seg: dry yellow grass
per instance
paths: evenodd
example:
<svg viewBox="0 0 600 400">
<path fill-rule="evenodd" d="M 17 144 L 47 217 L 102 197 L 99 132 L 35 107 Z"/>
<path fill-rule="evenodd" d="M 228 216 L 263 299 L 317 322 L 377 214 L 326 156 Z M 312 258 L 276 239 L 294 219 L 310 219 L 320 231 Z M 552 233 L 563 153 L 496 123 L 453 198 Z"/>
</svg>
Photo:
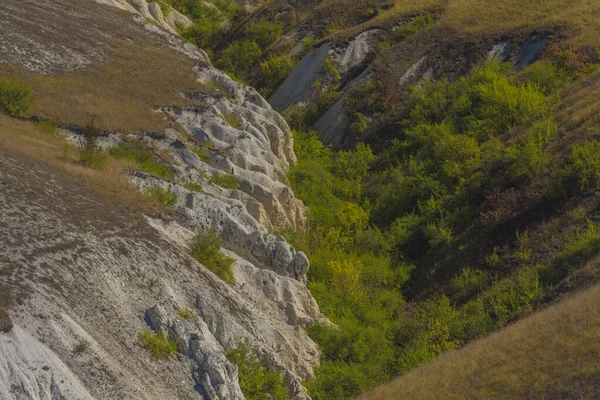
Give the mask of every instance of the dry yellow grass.
<svg viewBox="0 0 600 400">
<path fill-rule="evenodd" d="M 553 30 L 557 28 L 564 29 L 564 33 L 568 35 L 575 44 L 598 46 L 598 37 L 600 33 L 600 2 L 593 0 L 532 0 L 528 1 L 514 0 L 450 0 L 440 22 L 465 34 L 474 34 L 499 35 L 516 31 Z"/>
<path fill-rule="evenodd" d="M 427 11 L 440 11 L 441 16 L 437 27 L 449 28 L 460 35 L 471 35 L 500 36 L 517 33 L 527 33 L 559 30 L 574 44 L 579 47 L 598 47 L 600 32 L 600 2 L 593 0 L 534 0 L 530 1 L 512 0 L 395 0 L 395 4 L 389 9 L 383 11 L 373 18 L 364 23 L 341 30 L 331 37 L 336 38 L 349 38 L 365 30 L 377 27 L 389 29 L 395 24 L 411 16 Z M 335 9 L 327 3 L 343 3 L 346 10 L 361 9 L 363 3 L 355 0 L 330 0 L 319 7 Z"/>
<path fill-rule="evenodd" d="M 360 400 L 409 399 L 414 400 L 437 399 L 595 399 L 600 398 L 600 300 L 600 287 L 596 286 L 487 337 L 471 344 L 460 350 L 444 355 L 429 365 L 413 371 L 395 381 L 381 386 L 359 398 Z"/>
<path fill-rule="evenodd" d="M 84 126 L 93 117 L 97 126 L 103 130 L 135 132 L 143 130 L 154 131 L 163 129 L 169 124 L 164 116 L 153 111 L 154 106 L 182 106 L 191 103 L 179 94 L 182 90 L 210 90 L 195 81 L 192 69 L 194 62 L 183 55 L 174 51 L 150 45 L 131 44 L 123 40 L 111 39 L 110 60 L 103 62 L 96 62 L 87 69 L 67 74 L 53 75 L 44 75 L 26 71 L 18 67 L 7 64 L 0 65 L 0 78 L 9 78 L 22 81 L 32 88 L 37 100 L 29 112 L 33 115 L 43 116 L 66 123 Z"/>
<path fill-rule="evenodd" d="M 60 138 L 41 131 L 32 123 L 13 119 L 0 113 L 0 151 L 4 151 L 26 155 L 42 162 L 52 167 L 58 168 L 66 172 L 74 178 L 76 182 L 87 187 L 91 190 L 109 200 L 127 207 L 132 211 L 166 212 L 165 206 L 159 202 L 141 193 L 131 185 L 123 171 L 131 165 L 110 158 L 105 169 L 99 170 L 85 167 L 77 163 L 77 150 Z"/>
</svg>

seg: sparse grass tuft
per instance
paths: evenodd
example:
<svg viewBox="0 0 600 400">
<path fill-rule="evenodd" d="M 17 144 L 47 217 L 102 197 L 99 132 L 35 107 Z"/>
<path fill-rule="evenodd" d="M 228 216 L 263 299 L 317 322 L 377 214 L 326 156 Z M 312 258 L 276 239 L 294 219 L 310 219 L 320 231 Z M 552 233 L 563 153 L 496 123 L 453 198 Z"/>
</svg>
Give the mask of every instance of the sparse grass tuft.
<svg viewBox="0 0 600 400">
<path fill-rule="evenodd" d="M 211 157 L 207 150 L 207 146 L 203 145 L 201 146 L 196 146 L 191 148 L 191 151 L 195 153 L 202 161 L 208 164 L 211 160 Z"/>
<path fill-rule="evenodd" d="M 202 185 L 198 183 L 188 183 L 184 184 L 184 186 L 186 189 L 200 193 L 204 193 Z"/>
<path fill-rule="evenodd" d="M 222 174 L 216 172 L 210 177 L 211 182 L 223 188 L 228 189 L 239 189 L 239 183 L 237 177 L 232 175 Z"/>
<path fill-rule="evenodd" d="M 114 157 L 123 159 L 133 161 L 139 169 L 150 174 L 163 179 L 168 180 L 172 180 L 173 171 L 168 167 L 156 161 L 150 152 L 146 150 L 137 150 L 126 144 L 120 144 L 117 146 L 109 149 L 109 154 Z"/>
<path fill-rule="evenodd" d="M 234 283 L 234 276 L 232 266 L 235 260 L 229 257 L 224 255 L 220 252 L 221 240 L 214 230 L 200 230 L 197 233 L 191 245 L 190 251 L 190 255 L 204 266 L 226 282 L 230 283 Z"/>
<path fill-rule="evenodd" d="M 151 351 L 152 354 L 158 359 L 162 359 L 169 358 L 176 354 L 178 347 L 177 342 L 169 339 L 166 334 L 159 332 L 155 332 L 147 330 L 140 333 L 139 338 L 142 346 Z"/>
<path fill-rule="evenodd" d="M 145 193 L 151 197 L 162 203 L 168 207 L 172 207 L 176 205 L 178 200 L 177 195 L 172 192 L 170 188 L 166 189 L 159 187 L 154 187 L 146 189 Z"/>
<path fill-rule="evenodd" d="M 73 353 L 77 355 L 87 353 L 89 349 L 89 343 L 85 340 L 81 340 L 77 342 L 73 349 Z"/>
<path fill-rule="evenodd" d="M 191 320 L 194 318 L 194 314 L 192 310 L 186 308 L 186 309 L 178 311 L 177 314 L 180 317 L 186 320 Z"/>
<path fill-rule="evenodd" d="M 237 130 L 241 129 L 241 125 L 239 121 L 239 119 L 235 114 L 231 113 L 225 113 L 221 115 L 222 119 L 227 122 L 230 126 Z"/>
</svg>

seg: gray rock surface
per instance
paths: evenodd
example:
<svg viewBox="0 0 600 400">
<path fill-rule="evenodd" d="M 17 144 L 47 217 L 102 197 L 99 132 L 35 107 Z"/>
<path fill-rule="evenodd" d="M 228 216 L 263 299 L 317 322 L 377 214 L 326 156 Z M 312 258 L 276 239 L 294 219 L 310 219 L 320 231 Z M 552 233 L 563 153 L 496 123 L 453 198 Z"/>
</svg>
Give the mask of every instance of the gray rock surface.
<svg viewBox="0 0 600 400">
<path fill-rule="evenodd" d="M 545 36 L 540 35 L 536 37 L 533 37 L 526 43 L 522 46 L 514 61 L 515 70 L 519 71 L 523 69 L 527 66 L 533 63 L 544 49 L 548 43 L 549 39 Z"/>
<path fill-rule="evenodd" d="M 100 400 L 243 399 L 237 379 L 237 368 L 226 359 L 223 352 L 249 339 L 261 356 L 283 374 L 294 399 L 309 399 L 301 382 L 312 377 L 320 358 L 318 347 L 302 328 L 315 323 L 328 323 L 305 285 L 309 260 L 272 231 L 278 228 L 301 228 L 306 222 L 306 208 L 294 195 L 285 174 L 296 161 L 291 131 L 285 122 L 255 90 L 234 81 L 209 65 L 204 53 L 165 30 L 144 21 L 145 1 L 130 2 L 138 8 L 131 21 L 134 40 L 162 36 L 172 47 L 198 61 L 197 79 L 216 89 L 215 94 L 184 93 L 197 101 L 191 108 L 156 108 L 174 123 L 163 133 L 137 137 L 116 133 L 100 137 L 99 144 L 104 150 L 128 140 L 139 140 L 174 172 L 169 182 L 133 169 L 130 180 L 141 190 L 158 186 L 170 189 L 178 197 L 172 218 L 136 217 L 76 182 L 65 172 L 29 158 L 0 152 L 0 244 L 0 291 L 11 287 L 15 301 L 9 311 L 15 328 L 0 335 L 0 351 L 10 357 L 0 357 L 0 397 L 4 399 L 96 399 Z M 122 16 L 125 2 L 113 3 L 122 10 L 113 10 L 86 0 L 78 9 L 76 0 L 53 0 L 43 4 L 45 16 L 57 18 L 74 4 L 70 11 L 81 14 L 74 30 L 83 34 L 90 24 L 99 34 L 88 41 L 70 42 L 58 25 L 50 38 L 27 29 L 21 18 L 34 5 L 8 0 L 15 17 L 0 23 L 14 34 L 30 35 L 19 42 L 20 53 L 11 52 L 18 47 L 0 43 L 0 53 L 34 71 L 48 73 L 77 69 L 104 59 L 101 52 L 115 12 Z M 235 260 L 233 285 L 224 282 L 188 255 L 190 240 L 196 229 L 212 228 L 221 235 L 224 252 Z M 162 332 L 180 344 L 177 357 L 158 361 L 141 344 L 138 334 L 148 329 Z M 214 183 L 216 175 L 236 177 L 237 188 L 226 188 Z M 179 318 L 178 310 L 193 309 L 193 320 Z M 83 142 L 75 132 L 63 132 L 77 146 Z M 62 41 L 72 47 L 63 50 L 52 41 Z M 201 192 L 184 187 L 191 183 L 202 186 Z M 86 352 L 73 351 L 79 343 L 85 343 Z M 36 60 L 37 52 L 48 57 Z"/>
<path fill-rule="evenodd" d="M 370 53 L 374 50 L 374 46 L 377 42 L 382 31 L 378 29 L 373 29 L 361 33 L 352 39 L 347 47 L 342 50 L 339 59 L 339 72 L 343 75 L 364 63 L 369 53 Z"/>
<path fill-rule="evenodd" d="M 310 50 L 308 54 L 304 57 L 269 100 L 270 105 L 277 110 L 285 110 L 296 104 L 308 102 L 311 98 L 314 82 L 320 77 L 324 61 L 328 58 L 331 47 L 330 43 L 325 43 L 318 48 Z"/>
<path fill-rule="evenodd" d="M 223 351 L 248 339 L 259 348 L 260 354 L 284 374 L 298 400 L 308 398 L 300 380 L 311 377 L 319 359 L 318 348 L 300 327 L 317 322 L 327 323 L 307 289 L 300 281 L 254 265 L 233 252 L 227 253 L 238 261 L 234 264 L 235 285 L 228 285 L 187 255 L 186 249 L 193 232 L 174 221 L 155 219 L 137 220 L 75 183 L 64 173 L 31 160 L 0 153 L 0 181 L 4 182 L 0 196 L 0 213 L 4 216 L 0 231 L 0 241 L 8 245 L 0 254 L 0 286 L 12 287 L 16 302 L 11 311 L 16 326 L 9 334 L 0 334 L 0 346 L 7 346 L 14 341 L 23 341 L 24 345 L 12 345 L 10 365 L 0 360 L 0 386 L 14 388 L 13 398 L 19 399 L 28 394 L 29 387 L 60 391 L 68 399 L 92 398 L 97 399 L 227 399 L 227 393 L 239 394 L 234 367 L 223 358 Z M 140 347 L 138 334 L 149 327 L 163 330 L 174 340 L 186 343 L 178 358 L 165 361 L 153 360 L 148 351 Z M 178 310 L 194 309 L 195 318 L 191 321 L 182 320 L 175 315 Z M 166 311 L 144 322 L 145 311 L 158 305 Z M 43 343 L 48 349 L 38 349 L 33 363 L 25 349 L 35 349 L 35 342 Z M 86 341 L 88 349 L 85 354 L 77 354 L 72 350 L 81 341 Z M 54 390 L 52 375 L 66 385 Z M 31 371 L 26 374 L 13 374 L 14 370 Z"/>
</svg>

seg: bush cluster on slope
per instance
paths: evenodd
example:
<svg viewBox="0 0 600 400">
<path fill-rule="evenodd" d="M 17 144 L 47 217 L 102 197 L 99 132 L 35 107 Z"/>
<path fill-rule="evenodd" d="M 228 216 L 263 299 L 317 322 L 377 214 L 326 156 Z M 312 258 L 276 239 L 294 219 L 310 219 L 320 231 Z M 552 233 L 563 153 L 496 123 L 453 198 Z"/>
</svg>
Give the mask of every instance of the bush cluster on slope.
<svg viewBox="0 0 600 400">
<path fill-rule="evenodd" d="M 462 236 L 475 229 L 481 232 L 504 225 L 526 206 L 528 187 L 535 179 L 574 182 L 568 196 L 596 185 L 595 166 L 599 157 L 593 141 L 573 147 L 573 157 L 559 164 L 548 148 L 557 138 L 557 126 L 554 117 L 559 100 L 555 83 L 538 77 L 572 75 L 553 63 L 543 63 L 515 77 L 508 66 L 491 60 L 468 76 L 453 82 L 442 80 L 413 89 L 408 107 L 399 117 L 399 134 L 391 147 L 376 158 L 364 144 L 351 151 L 333 152 L 323 146 L 313 133 L 295 132 L 295 148 L 299 161 L 288 174 L 295 192 L 310 207 L 310 229 L 306 232 L 287 232 L 288 239 L 310 256 L 309 287 L 324 312 L 341 330 L 312 325 L 307 331 L 320 345 L 324 359 L 315 379 L 306 383 L 314 399 L 348 399 L 380 382 L 384 382 L 529 313 L 555 296 L 554 287 L 600 251 L 594 224 L 581 233 L 563 237 L 553 252 L 543 247 L 546 236 L 556 234 L 548 228 L 540 231 L 517 230 L 513 240 L 504 239 L 477 264 L 462 265 L 447 283 L 428 281 L 435 258 L 458 249 Z M 553 198 L 558 194 L 553 189 L 535 196 Z"/>
<path fill-rule="evenodd" d="M 257 349 L 246 340 L 237 347 L 226 351 L 226 356 L 230 362 L 237 364 L 240 387 L 245 396 L 249 400 L 284 400 L 288 399 L 288 393 L 283 384 L 282 378 L 280 374 L 269 367 L 267 363 L 259 358 Z"/>
</svg>

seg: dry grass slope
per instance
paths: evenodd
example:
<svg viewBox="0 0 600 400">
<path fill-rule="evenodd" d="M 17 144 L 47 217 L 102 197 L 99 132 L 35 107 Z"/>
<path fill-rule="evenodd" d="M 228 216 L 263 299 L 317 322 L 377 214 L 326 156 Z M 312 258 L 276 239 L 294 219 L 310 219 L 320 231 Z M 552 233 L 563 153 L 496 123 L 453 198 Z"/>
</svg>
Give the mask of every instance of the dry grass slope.
<svg viewBox="0 0 600 400">
<path fill-rule="evenodd" d="M 77 150 L 60 138 L 37 128 L 33 123 L 13 119 L 0 113 L 0 158 L 3 152 L 21 154 L 31 157 L 48 165 L 62 169 L 72 176 L 79 183 L 87 187 L 91 190 L 133 211 L 143 210 L 153 212 L 166 212 L 165 207 L 159 202 L 141 193 L 132 186 L 124 172 L 131 164 L 110 158 L 105 169 L 99 170 L 85 167 L 79 164 L 77 158 Z"/>
<path fill-rule="evenodd" d="M 500 331 L 469 345 L 464 348 L 441 357 L 429 365 L 413 371 L 360 397 L 359 400 L 377 400 L 400 399 L 422 400 L 431 399 L 593 399 L 600 398 L 600 366 L 598 362 L 600 354 L 600 288 L 596 286 Z"/>
<path fill-rule="evenodd" d="M 358 25 L 343 26 L 339 31 L 333 34 L 333 38 L 346 39 L 368 29 L 377 28 L 391 29 L 395 24 L 405 21 L 412 16 L 428 11 L 441 15 L 437 27 L 450 29 L 461 37 L 485 36 L 500 37 L 514 33 L 551 32 L 558 31 L 570 39 L 573 44 L 579 47 L 587 47 L 593 50 L 598 44 L 597 38 L 600 34 L 600 2 L 589 0 L 536 0 L 524 2 L 517 0 L 394 0 L 389 9 L 380 9 L 377 15 Z M 354 0 L 328 0 L 319 5 L 324 23 L 334 22 L 342 16 L 353 12 L 357 13 L 370 5 Z M 343 4 L 343 13 L 340 13 L 336 5 Z"/>
</svg>

